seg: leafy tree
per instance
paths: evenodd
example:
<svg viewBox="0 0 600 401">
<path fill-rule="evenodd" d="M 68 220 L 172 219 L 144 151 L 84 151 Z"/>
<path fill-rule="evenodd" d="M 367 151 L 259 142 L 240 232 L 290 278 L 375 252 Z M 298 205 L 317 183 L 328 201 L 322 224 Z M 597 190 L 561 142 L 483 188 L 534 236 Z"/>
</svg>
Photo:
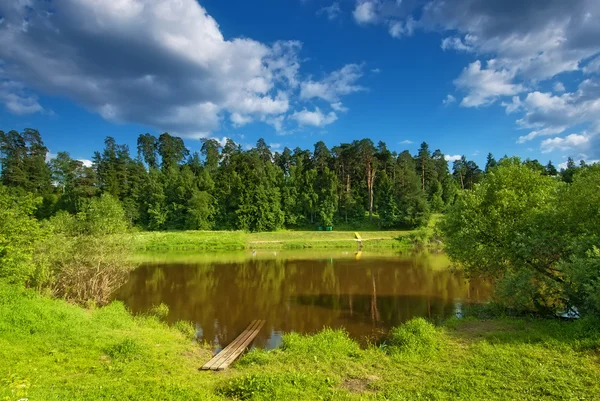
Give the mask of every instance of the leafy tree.
<svg viewBox="0 0 600 401">
<path fill-rule="evenodd" d="M 443 226 L 446 238 L 447 251 L 450 257 L 459 262 L 473 275 L 488 277 L 496 281 L 500 289 L 497 293 L 508 305 L 541 309 L 554 307 L 553 303 L 557 298 L 557 286 L 564 281 L 557 273 L 555 267 L 561 246 L 548 228 L 552 223 L 553 207 L 557 199 L 559 187 L 555 181 L 536 172 L 524 165 L 517 159 L 506 159 L 488 173 L 479 186 L 472 191 L 463 192 L 447 213 Z"/>
</svg>

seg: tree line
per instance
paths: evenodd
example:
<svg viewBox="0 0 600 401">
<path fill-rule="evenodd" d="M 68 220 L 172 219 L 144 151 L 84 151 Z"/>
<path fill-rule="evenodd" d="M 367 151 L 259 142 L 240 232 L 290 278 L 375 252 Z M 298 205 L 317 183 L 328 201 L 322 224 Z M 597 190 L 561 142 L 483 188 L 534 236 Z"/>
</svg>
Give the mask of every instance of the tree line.
<svg viewBox="0 0 600 401">
<path fill-rule="evenodd" d="M 132 155 L 127 145 L 119 144 L 111 137 L 105 138 L 103 150 L 94 153 L 92 167 L 71 158 L 68 152 L 60 152 L 50 161 L 46 161 L 48 151 L 38 130 L 26 129 L 22 132 L 0 132 L 1 182 L 8 188 L 42 197 L 43 201 L 36 213 L 39 218 L 47 218 L 63 210 L 73 214 L 79 212 L 84 201 L 107 193 L 120 201 L 131 224 L 150 230 L 180 229 L 269 231 L 281 228 L 327 226 L 355 223 L 376 216 L 380 228 L 409 228 L 425 224 L 431 212 L 442 212 L 453 202 L 460 190 L 472 190 L 485 174 L 498 163 L 490 153 L 483 171 L 475 162 L 462 157 L 450 166 L 441 150 L 431 151 L 429 145 L 423 142 L 415 155 L 406 150 L 400 153 L 390 151 L 384 142 L 375 143 L 370 139 L 357 140 L 329 148 L 321 141 L 316 143 L 313 150 L 284 148 L 281 152 L 273 152 L 263 139 L 259 139 L 253 149 L 245 150 L 229 138 L 223 146 L 215 139 L 201 139 L 200 151 L 190 152 L 181 138 L 164 133 L 158 137 L 145 133 L 138 137 L 136 154 Z M 570 158 L 567 167 L 559 173 L 551 161 L 545 166 L 535 160 L 525 160 L 525 164 L 545 175 L 558 177 L 569 183 L 578 167 Z"/>
</svg>

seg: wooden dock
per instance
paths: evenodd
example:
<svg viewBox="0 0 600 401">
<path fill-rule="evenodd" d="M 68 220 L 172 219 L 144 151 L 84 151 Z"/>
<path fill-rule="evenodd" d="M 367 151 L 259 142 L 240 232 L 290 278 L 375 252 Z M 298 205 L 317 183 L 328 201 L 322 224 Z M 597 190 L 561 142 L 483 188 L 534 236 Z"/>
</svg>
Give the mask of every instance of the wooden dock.
<svg viewBox="0 0 600 401">
<path fill-rule="evenodd" d="M 264 320 L 253 320 L 250 324 L 235 340 L 216 355 L 211 360 L 201 367 L 201 370 L 212 370 L 214 371 L 223 370 L 229 367 L 246 349 L 258 334 L 265 322 Z"/>
</svg>

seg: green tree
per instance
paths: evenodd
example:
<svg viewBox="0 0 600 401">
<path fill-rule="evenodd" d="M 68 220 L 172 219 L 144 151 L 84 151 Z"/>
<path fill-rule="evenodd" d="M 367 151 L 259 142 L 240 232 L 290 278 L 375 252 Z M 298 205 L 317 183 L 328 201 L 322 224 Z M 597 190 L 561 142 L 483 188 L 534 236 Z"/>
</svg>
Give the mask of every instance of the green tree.
<svg viewBox="0 0 600 401">
<path fill-rule="evenodd" d="M 154 136 L 148 133 L 139 136 L 137 140 L 138 157 L 142 158 L 149 168 L 154 168 L 158 167 L 158 139 Z"/>
<path fill-rule="evenodd" d="M 505 159 L 494 169 L 490 171 L 474 190 L 461 193 L 453 206 L 447 211 L 443 226 L 446 239 L 446 249 L 452 259 L 461 263 L 471 275 L 488 277 L 496 281 L 499 289 L 497 293 L 503 301 L 512 306 L 527 307 L 540 309 L 553 307 L 552 303 L 557 297 L 556 286 L 564 281 L 556 272 L 557 255 L 561 255 L 561 245 L 549 229 L 559 188 L 556 182 L 521 164 L 520 159 Z"/>
<path fill-rule="evenodd" d="M 158 152 L 161 158 L 161 165 L 164 170 L 167 170 L 172 167 L 175 167 L 185 160 L 185 158 L 189 156 L 189 152 L 181 138 L 173 136 L 165 132 L 166 133 L 161 134 L 158 140 Z"/>
<path fill-rule="evenodd" d="M 545 167 L 544 174 L 550 176 L 554 177 L 558 175 L 558 171 L 551 161 L 549 161 L 547 165 Z"/>
<path fill-rule="evenodd" d="M 497 162 L 492 153 L 488 153 L 486 163 L 485 169 L 485 173 L 487 173 L 492 169 L 497 166 Z"/>
</svg>

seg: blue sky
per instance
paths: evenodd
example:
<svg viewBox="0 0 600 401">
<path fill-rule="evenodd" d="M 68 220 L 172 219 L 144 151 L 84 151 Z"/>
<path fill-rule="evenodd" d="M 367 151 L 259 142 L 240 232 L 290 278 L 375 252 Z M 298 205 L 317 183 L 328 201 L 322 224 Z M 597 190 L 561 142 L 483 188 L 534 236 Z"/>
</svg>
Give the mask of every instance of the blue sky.
<svg viewBox="0 0 600 401">
<path fill-rule="evenodd" d="M 321 139 L 330 146 L 365 137 L 385 141 L 392 150 L 416 150 L 422 141 L 452 157 L 463 154 L 483 165 L 487 153 L 516 155 L 563 163 L 567 156 L 592 161 L 600 159 L 600 3 L 596 0 L 519 0 L 266 0 L 262 1 L 182 0 L 0 0 L 0 130 L 38 128 L 51 152 L 69 151 L 74 158 L 90 159 L 93 151 L 102 149 L 104 137 L 110 135 L 134 149 L 137 135 L 147 132 L 158 134 L 166 131 L 184 137 L 190 150 L 199 150 L 199 137 L 230 138 L 246 147 L 262 136 L 277 151 L 286 146 L 308 148 Z"/>
</svg>

